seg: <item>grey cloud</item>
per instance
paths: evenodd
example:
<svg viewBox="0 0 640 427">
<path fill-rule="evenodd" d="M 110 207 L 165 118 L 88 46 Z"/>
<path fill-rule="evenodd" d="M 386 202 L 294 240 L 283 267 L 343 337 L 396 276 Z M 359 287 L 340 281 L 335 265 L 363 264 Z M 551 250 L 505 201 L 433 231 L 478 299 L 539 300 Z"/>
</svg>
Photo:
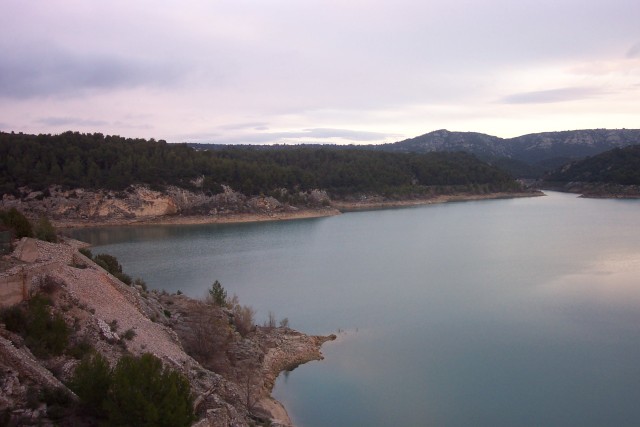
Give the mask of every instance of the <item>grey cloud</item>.
<svg viewBox="0 0 640 427">
<path fill-rule="evenodd" d="M 640 58 L 640 42 L 638 42 L 630 48 L 627 52 L 626 57 L 629 58 Z"/>
<path fill-rule="evenodd" d="M 109 125 L 110 123 L 106 121 L 100 120 L 92 120 L 69 117 L 44 117 L 37 120 L 37 123 L 49 126 L 71 126 L 72 128 L 78 126 L 89 126 L 100 127 Z"/>
<path fill-rule="evenodd" d="M 528 92 L 513 94 L 504 98 L 499 102 L 509 104 L 529 104 L 552 103 L 564 102 L 578 100 L 593 97 L 604 93 L 600 89 L 589 87 L 569 87 L 567 88 L 563 88 L 548 90 Z"/>
<path fill-rule="evenodd" d="M 39 96 L 62 95 L 75 95 L 87 89 L 107 89 L 128 88 L 145 85 L 172 85 L 180 79 L 181 70 L 176 66 L 151 62 L 104 53 L 87 55 L 72 53 L 51 46 L 32 49 L 22 49 L 18 53 L 4 49 L 0 53 L 3 57 L 0 67 L 0 96 L 12 98 L 29 98 Z"/>
</svg>

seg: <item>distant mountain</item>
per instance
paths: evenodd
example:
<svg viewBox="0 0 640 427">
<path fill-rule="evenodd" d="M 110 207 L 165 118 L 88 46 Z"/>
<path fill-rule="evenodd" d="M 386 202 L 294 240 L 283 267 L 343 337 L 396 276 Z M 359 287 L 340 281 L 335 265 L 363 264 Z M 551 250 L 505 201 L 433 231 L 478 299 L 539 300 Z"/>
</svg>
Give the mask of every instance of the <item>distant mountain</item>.
<svg viewBox="0 0 640 427">
<path fill-rule="evenodd" d="M 595 129 L 531 134 L 507 139 L 475 132 L 453 132 L 445 130 L 434 131 L 421 136 L 393 143 L 376 146 L 375 149 L 393 152 L 415 152 L 422 153 L 436 151 L 463 151 L 471 153 L 504 169 L 519 177 L 540 177 L 544 172 L 552 170 L 571 161 L 595 155 L 611 149 L 640 143 L 640 129 Z"/>
</svg>

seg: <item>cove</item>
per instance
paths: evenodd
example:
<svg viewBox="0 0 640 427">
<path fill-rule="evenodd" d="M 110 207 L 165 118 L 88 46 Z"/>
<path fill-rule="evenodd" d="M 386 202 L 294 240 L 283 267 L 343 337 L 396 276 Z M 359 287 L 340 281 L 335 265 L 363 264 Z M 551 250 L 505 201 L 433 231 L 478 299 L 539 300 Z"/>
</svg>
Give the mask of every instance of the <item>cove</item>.
<svg viewBox="0 0 640 427">
<path fill-rule="evenodd" d="M 333 217 L 266 223 L 218 225 L 125 227 L 73 230 L 73 237 L 93 243 L 93 253 L 108 252 L 118 257 L 128 275 L 144 278 L 150 287 L 201 297 L 215 279 L 242 302 L 257 309 L 260 324 L 272 310 L 278 319 L 288 317 L 291 326 L 307 333 L 340 333 L 337 341 L 324 345 L 325 361 L 307 364 L 278 379 L 274 395 L 286 406 L 296 424 L 304 427 L 337 426 L 568 426 L 640 425 L 640 284 L 640 201 L 584 199 L 568 194 L 549 192 L 546 197 L 452 203 L 408 208 L 349 213 Z"/>
</svg>

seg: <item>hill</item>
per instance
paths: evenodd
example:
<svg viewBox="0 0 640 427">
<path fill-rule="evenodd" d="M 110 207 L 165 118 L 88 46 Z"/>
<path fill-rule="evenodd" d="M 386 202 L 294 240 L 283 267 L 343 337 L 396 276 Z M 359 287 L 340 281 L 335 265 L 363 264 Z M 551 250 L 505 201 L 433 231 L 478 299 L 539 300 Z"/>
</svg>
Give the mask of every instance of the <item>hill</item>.
<svg viewBox="0 0 640 427">
<path fill-rule="evenodd" d="M 0 133 L 0 158 L 7 159 L 0 164 L 0 194 L 17 194 L 19 188 L 27 186 L 35 190 L 44 190 L 52 185 L 98 189 L 121 190 L 136 184 L 146 184 L 159 189 L 171 185 L 187 189 L 198 189 L 213 194 L 223 193 L 225 185 L 248 196 L 263 194 L 279 198 L 283 189 L 290 193 L 297 191 L 325 190 L 333 197 L 341 197 L 366 192 L 390 195 L 420 194 L 454 186 L 469 188 L 473 186 L 486 186 L 485 190 L 496 191 L 517 187 L 509 175 L 465 153 L 384 153 L 367 150 L 335 149 L 328 147 L 300 147 L 284 149 L 258 150 L 230 147 L 223 150 L 196 150 L 184 144 L 168 144 L 164 141 L 127 139 L 117 136 L 67 132 L 59 135 L 31 135 L 8 133 Z"/>
<path fill-rule="evenodd" d="M 622 148 L 618 148 L 578 161 L 570 163 L 546 175 L 544 180 L 548 186 L 559 186 L 570 191 L 583 193 L 592 196 L 615 196 L 619 197 L 640 196 L 640 145 L 633 145 Z"/>
<path fill-rule="evenodd" d="M 552 170 L 571 161 L 598 154 L 611 149 L 640 143 L 640 129 L 596 129 L 594 130 L 583 130 L 537 133 L 506 139 L 484 134 L 471 132 L 452 132 L 445 130 L 439 130 L 420 136 L 390 144 L 380 145 L 378 149 L 393 152 L 417 152 L 422 153 L 438 151 L 463 151 L 471 153 L 502 168 L 511 172 L 514 176 L 532 178 L 541 176 L 545 171 Z"/>
</svg>

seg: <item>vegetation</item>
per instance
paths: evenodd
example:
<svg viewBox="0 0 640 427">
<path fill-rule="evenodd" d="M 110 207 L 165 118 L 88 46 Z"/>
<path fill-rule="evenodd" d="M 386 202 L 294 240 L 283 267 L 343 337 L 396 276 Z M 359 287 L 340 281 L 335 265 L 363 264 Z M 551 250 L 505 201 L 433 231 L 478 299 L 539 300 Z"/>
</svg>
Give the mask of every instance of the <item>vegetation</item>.
<svg viewBox="0 0 640 427">
<path fill-rule="evenodd" d="M 58 241 L 56 230 L 49 220 L 45 216 L 41 216 L 35 226 L 34 230 L 34 234 L 37 239 L 54 243 Z"/>
<path fill-rule="evenodd" d="M 27 218 L 15 208 L 12 208 L 6 211 L 0 211 L 0 222 L 6 227 L 12 230 L 15 238 L 19 239 L 23 237 L 33 237 L 33 227 Z"/>
<path fill-rule="evenodd" d="M 221 307 L 226 306 L 227 302 L 227 293 L 218 280 L 215 280 L 211 287 L 208 291 L 208 300 L 214 304 Z"/>
<path fill-rule="evenodd" d="M 184 144 L 168 144 L 163 141 L 136 139 L 70 132 L 57 135 L 31 135 L 0 132 L 0 156 L 8 161 L 0 163 L 0 194 L 7 193 L 18 195 L 21 186 L 43 191 L 42 197 L 46 197 L 49 186 L 54 184 L 70 187 L 123 190 L 132 184 L 147 184 L 158 187 L 169 185 L 194 188 L 196 180 L 200 178 L 199 188 L 214 194 L 222 191 L 222 184 L 249 195 L 268 194 L 278 198 L 293 192 L 324 188 L 336 197 L 361 192 L 373 192 L 390 195 L 443 191 L 445 187 L 454 187 L 458 190 L 472 190 L 474 186 L 485 186 L 487 191 L 510 189 L 517 185 L 508 174 L 465 153 L 428 153 L 424 154 L 392 153 L 358 149 L 340 149 L 333 147 L 277 147 L 269 149 L 229 148 L 214 151 L 196 150 Z"/>
<path fill-rule="evenodd" d="M 108 254 L 100 254 L 93 256 L 90 250 L 84 248 L 79 250 L 79 252 L 91 259 L 97 264 L 105 270 L 127 285 L 131 286 L 132 284 L 141 286 L 146 292 L 146 284 L 143 280 L 138 278 L 134 282 L 130 276 L 123 272 L 122 266 L 119 262 L 116 257 Z"/>
<path fill-rule="evenodd" d="M 3 210 L 0 211 L 0 224 L 11 231 L 14 238 L 19 239 L 26 237 L 35 237 L 38 239 L 50 242 L 57 242 L 57 232 L 49 220 L 45 216 L 41 216 L 34 227 L 28 219 L 19 211 L 15 208 L 11 208 L 5 211 Z"/>
<path fill-rule="evenodd" d="M 576 182 L 603 183 L 625 185 L 640 185 L 640 145 L 634 145 L 629 147 L 614 149 L 592 157 L 573 163 L 554 172 L 546 176 L 546 181 L 561 182 Z"/>
<path fill-rule="evenodd" d="M 139 357 L 123 356 L 112 370 L 105 358 L 98 354 L 86 358 L 78 365 L 69 386 L 78 396 L 86 411 L 106 420 L 106 424 L 112 426 L 150 426 L 169 427 L 190 426 L 195 419 L 193 411 L 193 401 L 188 380 L 178 372 L 163 367 L 160 359 L 148 353 Z"/>
<path fill-rule="evenodd" d="M 51 300 L 44 295 L 38 294 L 26 303 L 5 309 L 0 314 L 0 319 L 10 331 L 20 334 L 33 354 L 40 358 L 47 358 L 60 355 L 67 349 L 70 331 L 61 315 L 51 313 Z"/>
</svg>

